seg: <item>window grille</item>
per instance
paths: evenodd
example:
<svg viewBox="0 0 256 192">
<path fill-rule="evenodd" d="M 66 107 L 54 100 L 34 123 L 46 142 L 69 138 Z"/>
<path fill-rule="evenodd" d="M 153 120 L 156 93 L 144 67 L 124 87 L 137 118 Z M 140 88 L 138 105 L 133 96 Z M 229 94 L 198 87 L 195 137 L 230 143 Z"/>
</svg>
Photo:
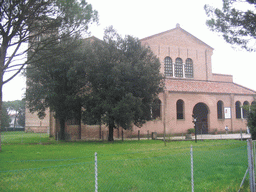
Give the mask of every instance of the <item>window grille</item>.
<svg viewBox="0 0 256 192">
<path fill-rule="evenodd" d="M 218 119 L 223 119 L 223 110 L 224 112 L 223 102 L 222 101 L 218 101 L 217 106 L 217 112 L 218 114 L 217 115 Z"/>
<path fill-rule="evenodd" d="M 152 111 L 152 118 L 155 119 L 159 117 L 161 117 L 161 100 L 157 99 L 156 98 L 153 102 Z"/>
<path fill-rule="evenodd" d="M 193 63 L 192 59 L 188 58 L 186 61 L 185 68 L 185 77 L 188 78 L 193 78 Z"/>
<path fill-rule="evenodd" d="M 182 59 L 181 58 L 177 58 L 175 64 L 175 77 L 183 77 L 183 68 Z"/>
<path fill-rule="evenodd" d="M 236 118 L 241 119 L 241 107 L 240 106 L 241 104 L 238 100 L 235 104 L 236 110 Z"/>
<path fill-rule="evenodd" d="M 164 64 L 165 76 L 170 77 L 174 76 L 173 75 L 172 62 L 172 61 L 170 57 L 166 57 L 164 60 Z"/>
<path fill-rule="evenodd" d="M 184 104 L 183 100 L 178 100 L 176 104 L 177 112 L 177 119 L 184 119 Z"/>
<path fill-rule="evenodd" d="M 246 100 L 243 104 L 243 117 L 244 119 L 248 118 L 249 112 L 249 102 L 247 101 Z"/>
</svg>

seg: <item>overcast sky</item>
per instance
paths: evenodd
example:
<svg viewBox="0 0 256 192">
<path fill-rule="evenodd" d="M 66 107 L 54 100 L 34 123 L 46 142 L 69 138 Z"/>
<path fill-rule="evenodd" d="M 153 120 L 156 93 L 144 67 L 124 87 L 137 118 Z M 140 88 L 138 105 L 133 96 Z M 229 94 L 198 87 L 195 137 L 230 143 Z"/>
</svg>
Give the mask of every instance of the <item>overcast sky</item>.
<svg viewBox="0 0 256 192">
<path fill-rule="evenodd" d="M 127 1 L 123 0 L 87 0 L 99 14 L 99 25 L 94 25 L 89 28 L 91 34 L 101 39 L 105 28 L 111 25 L 124 37 L 126 35 L 131 35 L 140 39 L 149 36 L 175 28 L 177 23 L 179 23 L 181 27 L 207 44 L 214 48 L 212 59 L 212 65 L 213 73 L 229 74 L 233 76 L 234 82 L 251 89 L 256 90 L 256 65 L 255 61 L 256 53 L 253 53 L 240 50 L 235 50 L 223 40 L 221 36 L 209 30 L 205 23 L 207 19 L 204 9 L 204 4 L 209 4 L 215 7 L 222 7 L 222 0 L 184 0 L 180 1 L 174 0 L 160 0 L 156 1 L 150 0 L 131 0 Z M 3 86 L 3 101 L 21 99 L 25 91 L 25 79 L 20 77 L 20 76 Z"/>
</svg>

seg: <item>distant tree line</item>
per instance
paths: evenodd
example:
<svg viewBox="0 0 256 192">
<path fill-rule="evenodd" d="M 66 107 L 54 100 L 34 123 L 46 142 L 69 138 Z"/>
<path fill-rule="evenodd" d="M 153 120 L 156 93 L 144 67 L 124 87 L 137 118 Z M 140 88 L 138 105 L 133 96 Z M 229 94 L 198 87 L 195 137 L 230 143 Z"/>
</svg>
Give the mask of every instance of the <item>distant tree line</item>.
<svg viewBox="0 0 256 192">
<path fill-rule="evenodd" d="M 2 110 L 2 121 L 1 128 L 3 131 L 7 130 L 10 126 L 11 120 L 11 116 L 13 116 L 14 120 L 13 128 L 15 128 L 18 126 L 25 127 L 25 101 L 23 100 L 17 100 L 13 101 L 3 101 Z"/>
</svg>

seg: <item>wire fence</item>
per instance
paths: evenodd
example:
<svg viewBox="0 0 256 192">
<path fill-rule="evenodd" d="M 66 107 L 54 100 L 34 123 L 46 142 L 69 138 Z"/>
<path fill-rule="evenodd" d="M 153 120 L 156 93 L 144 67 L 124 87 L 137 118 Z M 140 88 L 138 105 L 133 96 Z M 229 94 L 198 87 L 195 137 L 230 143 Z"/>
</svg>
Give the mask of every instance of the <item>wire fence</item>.
<svg viewBox="0 0 256 192">
<path fill-rule="evenodd" d="M 54 141 L 54 138 L 50 139 L 49 138 L 49 134 L 47 133 L 28 133 L 20 131 L 18 132 L 2 132 L 1 135 L 1 140 L 2 144 L 40 144 L 52 142 L 50 143 L 57 142 L 58 141 Z"/>
<path fill-rule="evenodd" d="M 256 141 L 254 140 L 255 141 L 251 140 L 248 140 L 247 143 L 248 159 L 248 169 L 247 171 L 249 175 L 249 179 L 250 187 L 251 192 L 255 192 L 256 190 L 256 185 L 255 181 L 256 175 L 255 176 L 256 172 Z"/>
<path fill-rule="evenodd" d="M 98 187 L 99 191 L 233 191 L 237 191 L 247 167 L 246 146 L 238 146 L 234 148 L 233 147 L 220 150 L 211 150 L 199 148 L 193 149 L 193 153 L 191 155 L 191 148 L 173 149 L 170 155 L 162 156 L 156 156 L 148 158 L 133 159 L 105 161 L 98 161 Z"/>
<path fill-rule="evenodd" d="M 115 140 L 121 140 L 125 141 L 134 140 L 155 140 L 159 139 L 169 141 L 174 141 L 197 140 L 235 140 L 233 139 L 239 140 L 243 140 L 250 139 L 251 135 L 250 134 L 241 132 L 239 133 L 225 134 L 227 133 L 211 134 L 199 134 L 195 135 L 187 134 L 182 134 L 178 136 L 174 135 L 168 135 L 164 136 L 162 135 L 158 135 L 157 132 L 152 132 L 151 134 L 148 130 L 148 134 L 144 135 L 140 135 L 140 132 L 138 131 L 137 135 L 130 136 L 126 137 L 116 137 Z M 10 132 L 2 132 L 1 137 L 2 142 L 5 143 L 17 143 L 15 144 L 22 143 L 43 143 L 48 142 L 52 143 L 55 142 L 59 142 L 59 133 L 56 134 L 56 138 L 54 140 L 53 136 L 50 141 L 49 138 L 49 133 L 36 133 L 20 131 L 14 131 Z M 82 140 L 87 141 L 107 141 L 108 135 L 108 133 L 104 134 L 102 132 L 101 138 L 99 137 L 83 137 Z M 71 141 L 73 140 L 68 140 Z"/>
<path fill-rule="evenodd" d="M 0 191 L 101 191 L 185 191 L 238 191 L 241 182 L 248 166 L 247 151 L 247 146 L 245 141 L 237 141 L 236 142 L 227 144 L 215 145 L 183 147 L 156 149 L 115 154 L 108 154 L 98 153 L 95 155 L 82 155 L 79 157 L 66 158 L 57 156 L 47 159 L 48 158 L 26 160 L 1 162 L 0 171 Z M 248 180 L 247 178 L 243 187 L 244 191 L 248 190 Z M 10 164 L 19 168 L 15 169 L 8 168 Z M 50 147 L 46 150 L 53 150 Z M 39 153 L 35 151 L 35 156 Z"/>
</svg>

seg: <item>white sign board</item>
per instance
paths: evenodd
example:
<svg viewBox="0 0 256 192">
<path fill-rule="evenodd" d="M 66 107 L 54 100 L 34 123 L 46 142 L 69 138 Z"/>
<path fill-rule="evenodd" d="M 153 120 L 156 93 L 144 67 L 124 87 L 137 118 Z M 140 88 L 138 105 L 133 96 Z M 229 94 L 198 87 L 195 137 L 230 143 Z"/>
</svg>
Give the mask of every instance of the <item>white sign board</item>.
<svg viewBox="0 0 256 192">
<path fill-rule="evenodd" d="M 225 119 L 230 119 L 231 117 L 231 108 L 229 107 L 225 107 L 224 109 Z"/>
</svg>

